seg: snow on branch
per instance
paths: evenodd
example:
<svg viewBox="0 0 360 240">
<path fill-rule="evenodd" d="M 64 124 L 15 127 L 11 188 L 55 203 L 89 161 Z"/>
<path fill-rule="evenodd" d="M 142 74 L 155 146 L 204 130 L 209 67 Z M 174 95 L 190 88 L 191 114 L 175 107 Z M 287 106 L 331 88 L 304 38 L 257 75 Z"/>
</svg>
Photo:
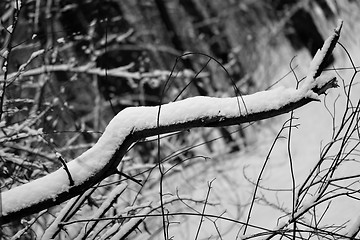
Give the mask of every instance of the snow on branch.
<svg viewBox="0 0 360 240">
<path fill-rule="evenodd" d="M 132 107 L 124 109 L 113 118 L 106 128 L 104 133 L 94 146 L 72 161 L 66 164 L 75 184 L 70 184 L 67 172 L 62 168 L 48 175 L 12 189 L 3 193 L 2 198 L 3 209 L 0 218 L 0 224 L 6 223 L 61 203 L 85 191 L 92 186 L 115 172 L 117 166 L 131 145 L 138 140 L 147 137 L 197 127 L 212 127 L 233 125 L 265 119 L 280 115 L 300 107 L 310 102 L 318 100 L 317 97 L 328 89 L 336 86 L 336 78 L 317 79 L 323 69 L 323 63 L 331 53 L 339 37 L 342 22 L 333 35 L 326 40 L 323 48 L 316 55 L 311 65 L 307 79 L 311 79 L 311 83 L 306 81 L 300 89 L 280 88 L 255 93 L 251 95 L 229 98 L 195 97 L 162 105 L 158 124 L 158 115 L 159 107 Z"/>
<path fill-rule="evenodd" d="M 331 55 L 340 36 L 341 28 L 342 30 L 343 21 L 341 20 L 340 19 L 337 27 L 334 31 L 333 35 L 330 36 L 324 43 L 322 48 L 317 51 L 312 61 L 311 61 L 307 76 L 305 82 L 309 84 L 315 79 L 319 77 L 324 69 L 327 63 L 327 61 Z"/>
</svg>

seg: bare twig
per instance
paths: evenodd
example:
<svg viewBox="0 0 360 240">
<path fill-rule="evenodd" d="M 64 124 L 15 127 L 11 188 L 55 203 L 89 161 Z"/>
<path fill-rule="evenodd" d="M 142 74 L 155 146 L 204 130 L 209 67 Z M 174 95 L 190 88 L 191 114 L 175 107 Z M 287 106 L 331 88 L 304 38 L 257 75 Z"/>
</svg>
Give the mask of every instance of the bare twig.
<svg viewBox="0 0 360 240">
<path fill-rule="evenodd" d="M 208 202 L 210 193 L 212 186 L 212 184 L 215 179 L 214 179 L 208 183 L 208 189 L 205 200 L 203 208 L 201 213 L 201 217 L 198 228 L 197 227 L 196 237 L 195 235 L 195 240 L 198 239 L 198 238 L 202 224 L 205 212 L 206 207 Z"/>
</svg>

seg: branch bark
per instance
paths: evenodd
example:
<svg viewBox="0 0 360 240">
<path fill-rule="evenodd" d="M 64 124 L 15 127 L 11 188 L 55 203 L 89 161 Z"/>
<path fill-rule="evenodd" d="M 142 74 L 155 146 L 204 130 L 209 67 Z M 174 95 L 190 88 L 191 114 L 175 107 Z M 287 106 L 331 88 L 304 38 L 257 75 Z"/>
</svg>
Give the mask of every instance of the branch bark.
<svg viewBox="0 0 360 240">
<path fill-rule="evenodd" d="M 198 127 L 215 127 L 233 125 L 265 119 L 280 115 L 289 112 L 305 105 L 313 101 L 319 101 L 318 96 L 330 88 L 337 87 L 336 77 L 324 78 L 317 78 L 323 70 L 323 63 L 331 53 L 339 38 L 342 22 L 335 30 L 334 34 L 326 40 L 322 49 L 318 51 L 310 65 L 309 73 L 300 89 L 280 88 L 256 93 L 251 95 L 228 98 L 196 97 L 162 105 L 161 107 L 133 107 L 125 109 L 113 118 L 106 128 L 105 132 L 94 146 L 72 161 L 66 164 L 75 184 L 70 184 L 68 174 L 62 169 L 26 184 L 16 187 L 2 194 L 3 206 L 0 225 L 54 206 L 82 193 L 94 185 L 115 172 L 118 165 L 130 146 L 138 140 L 146 137 Z M 157 120 L 160 110 L 159 125 Z"/>
</svg>

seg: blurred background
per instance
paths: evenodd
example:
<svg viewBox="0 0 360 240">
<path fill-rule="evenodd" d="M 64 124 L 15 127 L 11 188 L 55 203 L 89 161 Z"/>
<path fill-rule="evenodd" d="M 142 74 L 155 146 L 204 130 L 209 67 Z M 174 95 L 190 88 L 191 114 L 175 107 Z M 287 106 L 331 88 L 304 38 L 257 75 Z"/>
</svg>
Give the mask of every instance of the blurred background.
<svg viewBox="0 0 360 240">
<path fill-rule="evenodd" d="M 199 95 L 219 97 L 236 96 L 235 85 L 243 95 L 281 85 L 294 87 L 296 83 L 289 67 L 290 61 L 295 57 L 293 66 L 300 78 L 305 76 L 309 62 L 335 27 L 339 18 L 344 19 L 344 28 L 340 40 L 359 60 L 360 2 L 355 0 L 313 0 L 297 1 L 275 0 L 256 1 L 250 0 L 168 0 L 107 1 L 95 0 L 21 0 L 23 1 L 0 1 L 1 30 L 0 39 L 0 62 L 3 67 L 0 71 L 0 84 L 4 86 L 0 124 L 0 172 L 1 192 L 56 170 L 62 165 L 55 154 L 59 152 L 65 161 L 69 161 L 91 147 L 101 135 L 109 121 L 121 110 L 130 106 L 158 106 L 161 97 L 164 103 Z M 236 166 L 232 162 L 245 154 L 247 161 L 252 158 L 254 150 L 266 154 L 269 147 L 263 143 L 277 132 L 276 128 L 283 118 L 277 118 L 241 126 L 195 129 L 168 136 L 161 141 L 161 158 L 169 168 L 175 168 L 166 176 L 170 180 L 164 180 L 165 189 L 175 195 L 178 190 L 191 195 L 193 199 L 204 197 L 209 181 L 219 177 L 219 189 L 214 191 L 221 210 L 213 210 L 218 215 L 231 205 L 231 218 L 242 220 L 253 190 L 248 189 L 239 195 L 237 187 L 250 182 L 241 176 L 241 183 L 231 181 L 248 168 L 244 165 Z M 136 144 L 118 167 L 121 171 L 146 183 L 141 188 L 135 183 L 130 182 L 131 189 L 120 200 L 119 206 L 139 204 L 158 198 L 159 176 L 149 172 L 158 161 L 156 140 L 147 139 Z M 105 180 L 105 187 L 100 187 L 94 199 L 89 202 L 83 217 L 104 200 L 97 196 L 106 195 L 116 183 L 125 179 L 120 175 Z M 53 219 L 56 209 L 51 209 L 28 231 L 23 235 L 24 239 L 36 239 Z M 145 224 L 133 237 L 154 239 L 161 238 L 159 220 Z M 338 51 L 327 63 L 330 69 L 335 63 L 345 67 L 345 53 Z M 5 240 L 27 225 L 19 221 L 6 228 Z M 175 234 L 185 234 L 181 239 L 187 239 L 186 230 L 176 230 Z M 71 233 L 59 235 L 60 239 L 71 239 Z M 191 237 L 194 231 L 190 225 L 184 225 Z M 226 232 L 235 226 L 226 226 L 221 232 Z M 267 146 L 259 151 L 258 146 Z"/>
</svg>

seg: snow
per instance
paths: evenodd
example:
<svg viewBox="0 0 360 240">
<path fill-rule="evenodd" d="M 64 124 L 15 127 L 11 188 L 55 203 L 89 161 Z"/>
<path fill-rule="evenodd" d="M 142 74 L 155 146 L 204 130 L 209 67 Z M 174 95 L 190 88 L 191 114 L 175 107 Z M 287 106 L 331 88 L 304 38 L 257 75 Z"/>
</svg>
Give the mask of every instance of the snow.
<svg viewBox="0 0 360 240">
<path fill-rule="evenodd" d="M 65 207 L 64 206 L 60 212 L 59 211 L 55 219 L 50 226 L 48 226 L 41 239 L 43 240 L 47 240 L 52 238 L 52 237 L 56 232 L 58 230 L 58 226 L 60 222 L 64 220 L 64 218 L 74 206 L 74 203 L 75 205 L 78 199 L 75 197 L 68 201 Z"/>
<path fill-rule="evenodd" d="M 141 221 L 146 217 L 136 217 L 131 219 L 123 225 L 119 231 L 109 240 L 112 240 L 123 239 L 130 231 L 132 229 L 137 225 L 139 221 Z M 144 208 L 146 209 L 142 209 L 138 214 L 138 215 L 142 216 L 141 215 L 145 216 L 146 215 L 151 211 L 151 208 Z"/>
<path fill-rule="evenodd" d="M 357 235 L 355 234 L 358 234 L 360 229 L 360 215 L 356 220 L 352 222 L 352 225 L 349 230 L 347 235 L 349 238 Z"/>
<path fill-rule="evenodd" d="M 228 194 L 220 198 L 227 212 L 244 212 L 241 219 L 246 215 L 248 209 L 246 205 L 255 187 L 242 177 L 241 173 L 245 172 L 250 179 L 256 179 L 274 137 L 267 138 L 272 135 L 264 127 L 259 134 L 259 141 L 255 149 L 250 149 L 248 153 L 241 153 L 232 160 L 227 159 L 226 164 L 220 169 L 227 174 L 223 176 L 217 173 L 217 178 L 211 194 L 222 194 L 225 190 Z M 331 141 L 332 125 L 332 119 L 323 104 L 310 104 L 295 111 L 295 117 L 294 124 L 299 124 L 298 129 L 294 129 L 292 135 L 292 155 L 297 186 L 303 182 L 318 159 L 321 147 Z M 350 236 L 357 231 L 360 225 L 359 210 L 359 204 L 347 198 L 340 197 L 332 200 L 330 209 L 324 215 L 320 226 L 324 228 L 346 224 L 338 233 L 346 233 Z M 291 189 L 291 178 L 285 141 L 280 140 L 270 157 L 261 185 L 273 189 Z M 250 223 L 255 225 L 274 230 L 284 226 L 283 218 L 288 219 L 287 215 L 269 204 L 260 203 L 255 205 Z M 258 194 L 258 198 L 265 197 L 270 202 L 291 212 L 292 197 L 291 192 L 269 191 L 262 190 L 264 195 Z M 329 91 L 326 99 L 327 105 L 332 110 L 335 105 L 334 101 L 342 93 L 336 104 L 336 115 L 341 116 L 346 98 L 340 89 Z M 295 215 L 296 216 L 312 205 L 316 204 L 318 196 L 308 195 Z M 346 165 L 346 169 L 340 174 L 347 176 L 358 174 L 359 166 Z M 336 67 L 349 67 L 348 60 L 343 57 L 336 55 Z M 279 121 L 271 126 L 276 133 L 283 123 L 290 116 L 283 116 Z M 323 86 L 332 76 L 321 76 L 316 79 L 317 86 Z M 341 71 L 339 75 L 346 81 L 350 80 L 353 70 Z M 260 231 L 250 228 L 245 237 L 255 238 L 251 235 Z M 357 102 L 360 90 L 358 85 L 352 92 Z M 360 55 L 352 56 L 357 67 L 360 60 Z M 310 68 L 314 72 L 319 63 L 316 59 Z M 237 225 L 230 235 L 235 236 L 241 225 Z M 318 206 L 317 210 L 320 217 L 325 207 Z M 205 238 L 217 232 L 209 230 L 207 234 L 201 236 Z M 356 53 L 358 48 L 348 49 L 350 53 Z M 213 175 L 209 174 L 204 179 L 212 179 Z M 233 205 L 227 203 L 233 198 L 235 199 Z M 314 83 L 313 78 L 308 78 L 310 84 Z M 227 235 L 226 239 L 236 239 Z M 357 75 L 355 86 L 359 80 Z M 190 229 L 189 233 L 197 230 Z M 280 220 L 282 224 L 275 224 Z M 239 202 L 243 205 L 238 207 Z M 346 221 L 353 219 L 350 223 Z M 195 185 L 202 182 L 198 181 Z"/>
<path fill-rule="evenodd" d="M 25 70 L 25 67 L 29 65 L 32 60 L 45 53 L 45 50 L 43 49 L 39 49 L 41 50 L 38 50 L 32 53 L 27 61 L 19 67 L 18 72 L 21 72 Z"/>
<path fill-rule="evenodd" d="M 332 42 L 339 34 L 343 23 L 340 19 L 337 27 L 334 31 L 333 35 L 332 35 L 326 39 L 321 49 L 318 50 L 312 60 L 310 64 L 307 76 L 305 80 L 305 84 L 307 85 L 311 85 L 315 82 L 314 78 L 319 76 L 315 76 L 317 72 L 319 69 L 319 67 L 324 60 L 325 57 L 328 52 Z"/>
<path fill-rule="evenodd" d="M 10 51 L 6 50 L 1 53 L 1 57 L 5 59 L 8 57 L 9 52 Z"/>
<path fill-rule="evenodd" d="M 165 126 L 214 116 L 228 118 L 239 116 L 244 116 L 250 113 L 265 112 L 274 109 L 278 109 L 289 103 L 299 101 L 300 99 L 307 98 L 317 99 L 317 97 L 311 89 L 316 86 L 323 86 L 330 78 L 327 77 L 320 81 L 315 80 L 309 76 L 313 76 L 319 66 L 324 53 L 329 46 L 329 38 L 325 44 L 322 50 L 318 52 L 310 66 L 310 73 L 305 81 L 305 83 L 300 90 L 282 87 L 267 91 L 258 92 L 254 94 L 240 97 L 226 98 L 200 97 L 195 97 L 167 104 L 161 106 L 160 121 L 160 126 Z M 126 137 L 134 131 L 138 131 L 146 129 L 152 129 L 157 127 L 157 119 L 159 107 L 132 107 L 124 110 L 114 117 L 106 128 L 104 133 L 93 147 L 72 161 L 67 164 L 69 170 L 76 186 L 82 184 L 106 166 L 114 153 L 124 141 Z M 44 177 L 2 193 L 3 209 L 3 215 L 7 215 L 10 213 L 35 204 L 49 198 L 56 198 L 58 194 L 68 191 L 71 187 L 67 173 L 62 168 Z M 140 220 L 135 218 L 126 223 L 127 227 L 123 227 L 118 235 L 124 234 Z M 31 59 L 43 53 L 37 52 Z M 313 203 L 312 198 L 304 206 Z M 304 157 L 304 152 L 300 152 L 303 159 Z M 311 123 L 314 127 L 313 118 Z M 279 229 L 283 225 L 278 225 Z M 302 163 L 304 166 L 309 164 Z M 303 139 L 309 140 L 309 137 Z M 356 221 L 354 226 L 358 225 Z M 269 219 L 263 218 L 264 221 Z M 278 181 L 285 181 L 281 179 Z"/>
<path fill-rule="evenodd" d="M 66 43 L 65 42 L 65 39 L 62 37 L 57 39 L 57 43 L 62 44 Z"/>
<path fill-rule="evenodd" d="M 249 113 L 263 112 L 272 109 L 277 109 L 291 102 L 295 102 L 305 97 L 309 89 L 303 88 L 299 90 L 287 88 L 278 88 L 273 90 L 258 92 L 251 95 L 240 97 L 227 98 L 195 97 L 167 104 L 161 106 L 160 125 L 165 126 L 177 123 L 182 123 L 200 118 L 213 117 L 232 117 L 241 115 L 243 116 Z M 141 130 L 155 128 L 157 127 L 157 121 L 158 107 L 131 107 L 122 111 L 113 118 L 108 125 L 104 133 L 95 145 L 67 165 L 75 184 L 80 185 L 93 176 L 107 165 L 112 156 L 117 149 L 123 142 L 125 138 L 135 130 Z M 12 212 L 25 208 L 49 198 L 56 198 L 58 194 L 66 192 L 70 189 L 68 175 L 62 168 L 55 172 L 31 182 L 2 193 L 3 203 L 3 215 L 7 215 Z"/>
<path fill-rule="evenodd" d="M 20 10 L 21 6 L 21 0 L 17 0 L 15 1 L 14 2 L 14 7 L 16 10 Z"/>
<path fill-rule="evenodd" d="M 13 25 L 9 25 L 6 29 L 8 33 L 10 33 L 11 34 L 13 30 Z"/>
<path fill-rule="evenodd" d="M 107 198 L 91 217 L 91 219 L 98 219 L 103 216 L 107 209 L 109 209 L 118 196 L 122 194 L 127 187 L 127 183 L 122 183 L 115 187 L 107 197 Z M 83 228 L 79 234 L 75 239 L 75 240 L 79 240 L 83 239 L 88 230 L 91 229 L 97 224 L 96 220 L 91 222 L 87 223 Z"/>
<path fill-rule="evenodd" d="M 110 228 L 104 233 L 100 236 L 100 240 L 104 240 L 109 238 L 112 235 L 116 233 L 121 226 L 121 224 L 119 223 L 114 223 L 112 227 Z"/>
<path fill-rule="evenodd" d="M 249 198 L 253 192 L 254 186 L 243 177 L 243 172 L 252 180 L 256 179 L 271 144 L 274 139 L 274 134 L 270 130 L 263 127 L 259 135 L 259 140 L 255 147 L 237 155 L 232 160 L 227 156 L 220 159 L 221 163 L 217 163 L 206 170 L 206 176 L 202 175 L 192 178 L 191 187 L 196 188 L 194 192 L 199 192 L 206 188 L 205 181 L 217 177 L 210 195 L 218 195 L 223 208 L 214 214 L 218 215 L 224 213 L 229 214 L 239 212 L 241 220 L 245 219 L 248 208 Z M 261 185 L 273 189 L 281 189 L 278 191 L 266 191 L 262 189 L 264 195 L 258 194 L 258 198 L 265 197 L 272 205 L 263 203 L 256 203 L 249 223 L 272 230 L 280 229 L 288 224 L 289 215 L 276 208 L 276 206 L 282 207 L 291 213 L 292 197 L 291 191 L 280 191 L 284 189 L 291 189 L 291 179 L 288 158 L 288 154 L 286 150 L 286 140 L 279 140 L 271 156 L 265 173 L 262 179 Z M 295 117 L 294 124 L 299 124 L 298 129 L 294 129 L 292 135 L 292 155 L 297 186 L 303 182 L 318 159 L 321 147 L 331 141 L 332 119 L 323 104 L 310 104 L 295 111 Z M 333 200 L 330 210 L 325 213 L 320 227 L 345 224 L 350 219 L 355 219 L 338 233 L 349 232 L 348 236 L 356 231 L 360 225 L 359 210 L 359 204 L 340 197 Z M 308 89 L 315 85 L 320 88 L 326 85 L 333 75 L 322 75 L 316 79 L 308 77 L 302 86 Z M 302 215 L 307 208 L 317 203 L 318 196 L 308 194 L 300 207 L 294 216 Z M 313 76 L 320 64 L 320 58 L 324 56 L 323 52 L 328 48 L 329 40 L 319 53 L 317 58 L 312 62 L 308 76 Z M 181 235 L 183 231 L 190 233 L 196 232 L 197 224 L 196 220 L 189 219 L 188 229 L 181 228 L 175 231 L 175 236 Z M 335 100 L 342 91 L 338 89 L 329 91 L 326 101 L 331 110 Z M 227 234 L 223 239 L 234 239 L 241 225 L 240 223 L 228 232 L 226 227 L 220 229 Z M 216 230 L 209 225 L 200 237 L 204 239 L 216 235 Z M 283 122 L 287 120 L 289 115 L 277 118 L 279 121 L 271 125 L 275 133 L 279 130 Z M 336 67 L 349 67 L 348 61 L 336 55 Z M 355 175 L 359 167 L 352 168 L 347 166 L 342 176 Z M 344 96 L 338 99 L 336 113 L 341 116 Z M 247 234 L 241 237 L 255 238 L 252 234 L 262 232 L 258 229 L 249 228 Z M 346 80 L 350 79 L 352 70 L 348 70 L 346 76 L 342 71 L 339 75 Z M 307 90 L 308 98 L 319 97 L 314 93 Z M 178 180 L 177 189 L 186 188 L 186 182 L 182 185 Z M 359 97 L 360 90 L 358 86 L 352 93 Z M 319 205 L 316 210 L 321 215 L 323 208 Z M 199 163 L 197 171 L 203 173 Z M 359 50 L 351 49 L 349 53 L 354 53 Z M 225 227 L 232 224 L 224 222 Z M 309 217 L 303 214 L 304 218 Z M 349 231 L 347 226 L 351 227 Z"/>
</svg>

